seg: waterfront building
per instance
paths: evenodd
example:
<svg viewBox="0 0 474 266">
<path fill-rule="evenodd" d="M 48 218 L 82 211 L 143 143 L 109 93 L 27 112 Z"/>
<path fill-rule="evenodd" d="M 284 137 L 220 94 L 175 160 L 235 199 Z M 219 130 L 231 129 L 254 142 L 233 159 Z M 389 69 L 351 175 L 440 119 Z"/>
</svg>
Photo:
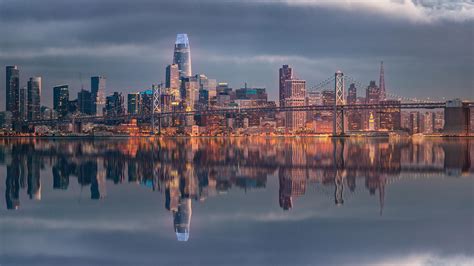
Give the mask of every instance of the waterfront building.
<svg viewBox="0 0 474 266">
<path fill-rule="evenodd" d="M 379 129 L 384 130 L 390 131 L 399 130 L 401 127 L 401 102 L 398 100 L 383 100 L 385 101 L 380 101 L 380 104 L 386 105 L 390 105 L 390 107 L 385 108 L 381 110 L 379 115 L 380 121 Z"/>
<path fill-rule="evenodd" d="M 140 106 L 141 100 L 140 93 L 136 92 L 138 93 L 129 93 L 127 96 L 127 110 L 128 114 L 139 114 L 140 110 Z"/>
<path fill-rule="evenodd" d="M 181 89 L 181 99 L 184 99 L 184 103 L 187 111 L 195 110 L 199 103 L 199 82 L 198 77 L 194 76 L 190 77 L 182 78 Z"/>
<path fill-rule="evenodd" d="M 93 113 L 92 106 L 93 108 L 92 99 L 92 95 L 89 91 L 82 89 L 82 90 L 78 92 L 77 101 L 77 109 L 80 113 L 88 115 L 92 115 Z"/>
<path fill-rule="evenodd" d="M 192 76 L 191 60 L 191 56 L 189 40 L 187 34 L 177 34 L 177 36 L 174 48 L 174 52 L 173 63 L 178 65 L 179 74 L 180 78 L 184 78 Z"/>
<path fill-rule="evenodd" d="M 285 97 L 284 106 L 305 106 L 306 81 L 304 80 L 291 79 L 285 81 Z M 302 111 L 296 112 L 286 112 L 286 128 L 292 131 L 303 129 L 305 127 L 306 119 L 306 112 Z"/>
<path fill-rule="evenodd" d="M 140 114 L 145 115 L 147 115 L 152 114 L 153 108 L 153 91 L 149 89 L 140 93 L 141 102 L 140 107 Z"/>
<path fill-rule="evenodd" d="M 106 106 L 105 104 L 104 114 L 107 116 L 114 116 L 123 115 L 125 114 L 124 103 L 124 98 L 120 92 L 115 92 L 111 95 L 106 97 Z"/>
<path fill-rule="evenodd" d="M 27 120 L 27 104 L 28 100 L 27 99 L 28 92 L 27 86 L 24 86 L 20 88 L 19 97 L 20 97 L 19 102 L 20 106 L 19 107 L 19 116 L 20 120 L 25 121 Z"/>
<path fill-rule="evenodd" d="M 6 87 L 5 85 L 6 93 L 6 111 L 11 112 L 14 118 L 18 117 L 20 108 L 20 84 L 19 75 L 20 75 L 18 67 L 16 65 L 12 66 L 6 66 Z"/>
<path fill-rule="evenodd" d="M 283 65 L 279 70 L 279 102 L 280 106 L 283 106 L 284 104 L 285 99 L 287 98 L 285 86 L 287 80 L 289 80 L 293 79 L 293 72 L 292 68 L 287 65 Z"/>
<path fill-rule="evenodd" d="M 443 131 L 448 134 L 468 134 L 470 129 L 470 124 L 471 108 L 468 107 L 466 103 L 464 103 L 459 99 L 453 99 L 455 100 L 450 100 L 446 102 L 446 106 L 444 114 L 444 120 L 445 122 Z"/>
<path fill-rule="evenodd" d="M 30 122 L 31 121 L 37 120 L 41 118 L 41 98 L 42 82 L 42 78 L 40 77 L 33 77 L 29 79 L 27 87 L 27 118 Z"/>
<path fill-rule="evenodd" d="M 380 88 L 376 85 L 375 81 L 370 81 L 369 85 L 366 90 L 366 104 L 378 104 L 380 101 Z M 375 121 L 379 121 L 379 114 L 374 110 L 365 110 L 364 112 L 365 116 L 365 120 L 364 118 L 366 124 L 370 122 L 369 121 L 371 115 Z M 378 123 L 374 123 L 374 130 L 378 130 Z"/>
<path fill-rule="evenodd" d="M 53 108 L 57 113 L 59 118 L 61 118 L 67 115 L 68 111 L 69 97 L 69 86 L 67 85 L 62 85 L 58 86 L 53 87 Z"/>
<path fill-rule="evenodd" d="M 105 106 L 106 84 L 106 78 L 103 76 L 93 76 L 95 77 L 91 77 L 91 92 L 92 106 L 91 110 L 93 115 L 102 116 L 103 114 L 103 109 Z"/>
<path fill-rule="evenodd" d="M 166 67 L 166 82 L 165 84 L 166 88 L 173 89 L 179 89 L 180 87 L 180 74 L 178 66 L 178 64 L 171 64 Z"/>
</svg>

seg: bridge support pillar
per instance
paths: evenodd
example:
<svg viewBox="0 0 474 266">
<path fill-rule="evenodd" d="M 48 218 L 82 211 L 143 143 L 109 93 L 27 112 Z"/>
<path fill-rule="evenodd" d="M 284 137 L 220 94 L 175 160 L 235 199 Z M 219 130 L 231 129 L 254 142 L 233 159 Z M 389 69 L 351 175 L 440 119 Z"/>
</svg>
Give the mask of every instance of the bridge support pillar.
<svg viewBox="0 0 474 266">
<path fill-rule="evenodd" d="M 333 119 L 333 135 L 336 136 L 342 136 L 345 134 L 344 131 L 344 113 L 343 109 L 344 101 L 344 76 L 342 72 L 338 70 L 335 74 L 335 101 Z"/>
</svg>

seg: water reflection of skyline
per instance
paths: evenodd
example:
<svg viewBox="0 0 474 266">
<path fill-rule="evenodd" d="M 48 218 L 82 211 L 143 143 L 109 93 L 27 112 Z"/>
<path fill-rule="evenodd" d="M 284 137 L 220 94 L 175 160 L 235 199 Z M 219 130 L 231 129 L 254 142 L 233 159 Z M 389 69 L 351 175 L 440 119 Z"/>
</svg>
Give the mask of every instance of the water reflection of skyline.
<svg viewBox="0 0 474 266">
<path fill-rule="evenodd" d="M 453 176 L 470 175 L 473 170 L 471 163 L 473 146 L 469 139 L 410 141 L 391 141 L 379 139 L 361 140 L 312 139 L 308 138 L 294 139 L 263 138 L 251 139 L 240 138 L 232 139 L 205 138 L 199 139 L 172 139 L 68 140 L 5 139 L 0 142 L 0 163 L 6 166 L 7 171 L 5 196 L 7 209 L 20 209 L 20 191 L 25 190 L 30 199 L 41 200 L 41 170 L 51 171 L 53 178 L 53 189 L 68 190 L 71 177 L 76 177 L 81 187 L 90 186 L 90 199 L 97 200 L 106 196 L 106 180 L 111 181 L 115 184 L 128 183 L 140 184 L 165 195 L 165 208 L 172 214 L 177 240 L 188 241 L 192 212 L 192 200 L 204 201 L 208 198 L 224 193 L 235 187 L 246 190 L 265 188 L 268 176 L 277 174 L 279 183 L 279 206 L 285 210 L 291 209 L 295 198 L 303 196 L 308 190 L 309 185 L 317 186 L 316 193 L 327 193 L 337 206 L 343 204 L 346 196 L 364 191 L 377 196 L 381 213 L 384 203 L 385 187 L 402 178 L 416 178 L 447 175 Z M 358 180 L 363 180 L 364 186 L 360 186 Z"/>
</svg>

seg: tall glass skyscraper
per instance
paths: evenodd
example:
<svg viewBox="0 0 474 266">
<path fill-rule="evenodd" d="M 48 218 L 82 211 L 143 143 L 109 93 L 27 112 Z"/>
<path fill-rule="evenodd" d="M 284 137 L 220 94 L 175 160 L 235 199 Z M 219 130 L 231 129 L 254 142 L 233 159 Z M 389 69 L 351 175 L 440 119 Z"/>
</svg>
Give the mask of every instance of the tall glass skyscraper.
<svg viewBox="0 0 474 266">
<path fill-rule="evenodd" d="M 106 99 L 105 100 L 106 90 L 106 78 L 103 76 L 94 76 L 96 77 L 91 77 L 91 88 L 92 106 L 91 110 L 94 115 L 102 116 L 103 114 L 103 108 L 105 107 L 105 103 Z"/>
<path fill-rule="evenodd" d="M 68 110 L 69 98 L 69 89 L 68 85 L 62 85 L 58 86 L 53 87 L 53 109 L 57 112 L 59 117 L 61 118 L 67 115 Z"/>
<path fill-rule="evenodd" d="M 12 112 L 13 118 L 17 118 L 19 114 L 20 101 L 19 92 L 19 70 L 17 66 L 7 66 L 6 69 L 6 110 Z"/>
<path fill-rule="evenodd" d="M 29 79 L 27 87 L 27 117 L 29 121 L 32 121 L 37 120 L 41 118 L 41 102 L 42 78 L 40 77 L 33 77 Z"/>
<path fill-rule="evenodd" d="M 189 77 L 192 75 L 191 64 L 191 55 L 189 42 L 187 34 L 177 34 L 177 36 L 174 49 L 174 53 L 173 64 L 177 64 L 178 66 L 180 77 Z"/>
</svg>

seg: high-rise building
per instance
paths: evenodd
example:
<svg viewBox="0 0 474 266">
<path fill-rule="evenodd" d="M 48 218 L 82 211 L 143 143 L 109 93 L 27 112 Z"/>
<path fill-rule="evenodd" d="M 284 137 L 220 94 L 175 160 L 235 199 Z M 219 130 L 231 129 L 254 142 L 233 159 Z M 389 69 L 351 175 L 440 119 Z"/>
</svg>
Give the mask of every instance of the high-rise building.
<svg viewBox="0 0 474 266">
<path fill-rule="evenodd" d="M 77 101 L 77 109 L 80 113 L 84 114 L 91 115 L 93 114 L 92 109 L 93 106 L 92 101 L 92 93 L 86 90 L 80 90 L 82 91 L 78 92 Z"/>
<path fill-rule="evenodd" d="M 401 102 L 397 100 L 383 100 L 385 101 L 380 101 L 380 104 L 385 105 L 389 106 L 388 107 L 380 110 L 379 113 L 379 120 L 380 122 L 379 129 L 388 131 L 399 130 L 401 127 Z"/>
<path fill-rule="evenodd" d="M 140 111 L 140 106 L 141 100 L 140 93 L 136 92 L 138 93 L 129 93 L 127 97 L 127 110 L 128 114 L 138 114 Z"/>
<path fill-rule="evenodd" d="M 356 104 L 357 98 L 357 89 L 354 83 L 352 83 L 349 88 L 348 91 L 347 100 L 347 104 L 351 105 Z"/>
<path fill-rule="evenodd" d="M 41 98 L 42 82 L 42 78 L 40 77 L 33 77 L 29 79 L 27 87 L 27 118 L 30 122 L 31 121 L 37 120 L 41 118 Z"/>
<path fill-rule="evenodd" d="M 280 106 L 283 106 L 284 104 L 285 99 L 287 98 L 285 86 L 286 80 L 290 80 L 293 79 L 293 73 L 292 68 L 287 65 L 283 65 L 279 70 L 279 96 Z"/>
<path fill-rule="evenodd" d="M 378 104 L 380 101 L 380 88 L 376 85 L 375 81 L 370 81 L 369 85 L 366 90 L 366 104 Z M 364 112 L 365 116 L 365 128 L 367 128 L 371 116 L 374 120 L 375 121 L 379 121 L 379 115 L 376 111 L 372 110 L 367 110 Z M 374 123 L 374 129 L 372 130 L 377 130 L 378 124 L 379 123 Z"/>
<path fill-rule="evenodd" d="M 19 70 L 17 66 L 6 66 L 6 110 L 11 112 L 14 119 L 18 117 L 19 113 L 20 105 L 20 99 L 19 95 L 20 91 L 19 78 Z"/>
<path fill-rule="evenodd" d="M 174 89 L 178 89 L 180 86 L 180 74 L 179 69 L 177 64 L 171 64 L 166 67 L 166 88 Z"/>
<path fill-rule="evenodd" d="M 111 95 L 106 97 L 106 103 L 104 111 L 105 116 L 114 116 L 123 115 L 125 114 L 124 103 L 124 98 L 121 93 L 117 92 L 115 92 Z"/>
<path fill-rule="evenodd" d="M 68 85 L 62 85 L 58 86 L 53 87 L 53 108 L 57 113 L 59 118 L 61 118 L 67 115 L 68 111 L 69 97 L 69 89 Z"/>
<path fill-rule="evenodd" d="M 105 106 L 106 84 L 106 78 L 103 76 L 93 76 L 95 77 L 91 77 L 91 89 L 92 109 L 91 107 L 92 114 L 100 116 L 103 115 L 103 109 Z"/>
<path fill-rule="evenodd" d="M 351 110 L 347 112 L 348 122 L 348 129 L 352 131 L 358 131 L 362 129 L 362 112 L 359 110 Z M 349 88 L 348 90 L 347 103 L 348 105 L 352 105 L 357 104 L 357 89 L 354 83 L 352 83 Z"/>
<path fill-rule="evenodd" d="M 306 80 L 301 80 L 291 79 L 285 81 L 285 97 L 284 106 L 305 106 L 305 98 L 306 88 L 305 90 Z M 302 111 L 294 112 L 286 112 L 286 128 L 287 128 L 293 131 L 301 129 L 305 127 L 306 119 L 306 112 Z"/>
<path fill-rule="evenodd" d="M 174 53 L 173 64 L 178 64 L 179 76 L 182 78 L 186 77 L 190 77 L 192 75 L 191 64 L 191 56 L 189 40 L 187 34 L 177 34 L 177 36 L 174 48 Z"/>
<path fill-rule="evenodd" d="M 186 106 L 186 110 L 190 111 L 192 110 L 196 110 L 196 105 L 198 105 L 199 99 L 199 81 L 197 77 L 194 76 L 190 77 L 182 78 L 181 87 L 181 99 L 185 99 L 184 100 Z"/>
<path fill-rule="evenodd" d="M 19 116 L 21 120 L 26 121 L 27 119 L 27 100 L 28 102 L 27 97 L 28 93 L 27 92 L 27 86 L 24 86 L 20 88 L 19 98 L 20 96 L 19 104 L 20 102 L 19 111 Z"/>
</svg>

